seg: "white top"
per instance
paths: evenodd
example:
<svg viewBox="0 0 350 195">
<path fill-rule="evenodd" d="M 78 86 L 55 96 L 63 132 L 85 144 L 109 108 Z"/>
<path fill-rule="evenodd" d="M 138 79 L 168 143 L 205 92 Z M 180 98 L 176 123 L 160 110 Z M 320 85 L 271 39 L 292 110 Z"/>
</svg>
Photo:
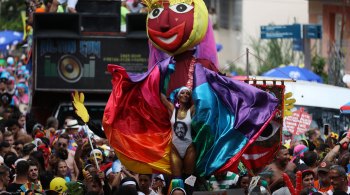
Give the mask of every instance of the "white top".
<svg viewBox="0 0 350 195">
<path fill-rule="evenodd" d="M 182 159 L 185 155 L 186 151 L 188 147 L 192 142 L 191 127 L 191 121 L 192 121 L 191 117 L 191 113 L 190 109 L 187 111 L 186 116 L 184 119 L 177 119 L 175 124 L 175 108 L 174 110 L 171 118 L 172 132 L 172 142 L 173 144 L 177 149 Z"/>
</svg>

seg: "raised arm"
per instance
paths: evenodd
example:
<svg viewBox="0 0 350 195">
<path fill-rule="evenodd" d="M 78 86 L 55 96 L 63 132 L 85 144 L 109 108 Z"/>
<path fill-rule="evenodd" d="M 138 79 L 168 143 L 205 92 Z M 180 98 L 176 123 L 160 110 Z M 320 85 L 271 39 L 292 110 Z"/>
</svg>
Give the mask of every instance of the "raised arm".
<svg viewBox="0 0 350 195">
<path fill-rule="evenodd" d="M 170 117 L 171 117 L 172 114 L 174 109 L 174 105 L 169 101 L 165 95 L 161 93 L 161 100 L 164 105 L 167 109 Z"/>
</svg>

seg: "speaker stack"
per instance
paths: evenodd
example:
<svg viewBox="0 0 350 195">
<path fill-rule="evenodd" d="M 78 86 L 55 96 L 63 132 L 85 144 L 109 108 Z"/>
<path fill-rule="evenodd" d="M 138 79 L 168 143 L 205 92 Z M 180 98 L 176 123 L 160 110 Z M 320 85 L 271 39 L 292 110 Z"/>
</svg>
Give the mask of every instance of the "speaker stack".
<svg viewBox="0 0 350 195">
<path fill-rule="evenodd" d="M 111 33 L 120 32 L 120 10 L 121 2 L 116 0 L 79 0 L 76 8 L 78 12 L 81 16 L 82 32 L 91 33 L 97 32 L 101 33 L 104 32 Z"/>
</svg>

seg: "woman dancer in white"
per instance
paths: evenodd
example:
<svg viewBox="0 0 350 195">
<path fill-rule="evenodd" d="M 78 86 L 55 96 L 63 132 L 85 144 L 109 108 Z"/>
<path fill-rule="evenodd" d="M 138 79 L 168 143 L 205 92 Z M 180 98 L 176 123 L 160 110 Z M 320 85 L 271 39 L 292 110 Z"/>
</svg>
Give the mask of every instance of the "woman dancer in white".
<svg viewBox="0 0 350 195">
<path fill-rule="evenodd" d="M 192 116 L 195 112 L 192 103 L 192 90 L 186 87 L 181 87 L 176 97 L 179 107 L 175 107 L 171 102 L 167 100 L 166 96 L 162 93 L 161 100 L 168 110 L 172 127 L 172 147 L 170 153 L 170 159 L 172 175 L 180 178 L 184 173 L 186 177 L 193 174 L 195 165 L 196 153 L 195 148 L 192 142 L 191 127 Z"/>
</svg>

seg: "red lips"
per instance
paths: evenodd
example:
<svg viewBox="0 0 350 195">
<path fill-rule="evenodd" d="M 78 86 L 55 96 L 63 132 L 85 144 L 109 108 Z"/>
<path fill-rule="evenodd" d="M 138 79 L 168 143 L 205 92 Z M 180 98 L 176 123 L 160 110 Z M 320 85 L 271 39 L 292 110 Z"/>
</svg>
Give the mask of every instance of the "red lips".
<svg viewBox="0 0 350 195">
<path fill-rule="evenodd" d="M 149 36 L 154 43 L 155 43 L 161 48 L 167 51 L 173 52 L 177 50 L 182 44 L 182 40 L 184 35 L 185 26 L 185 22 L 184 22 L 179 25 L 173 28 L 172 28 L 166 32 L 162 32 L 154 30 L 150 28 L 148 28 L 148 32 Z"/>
</svg>

